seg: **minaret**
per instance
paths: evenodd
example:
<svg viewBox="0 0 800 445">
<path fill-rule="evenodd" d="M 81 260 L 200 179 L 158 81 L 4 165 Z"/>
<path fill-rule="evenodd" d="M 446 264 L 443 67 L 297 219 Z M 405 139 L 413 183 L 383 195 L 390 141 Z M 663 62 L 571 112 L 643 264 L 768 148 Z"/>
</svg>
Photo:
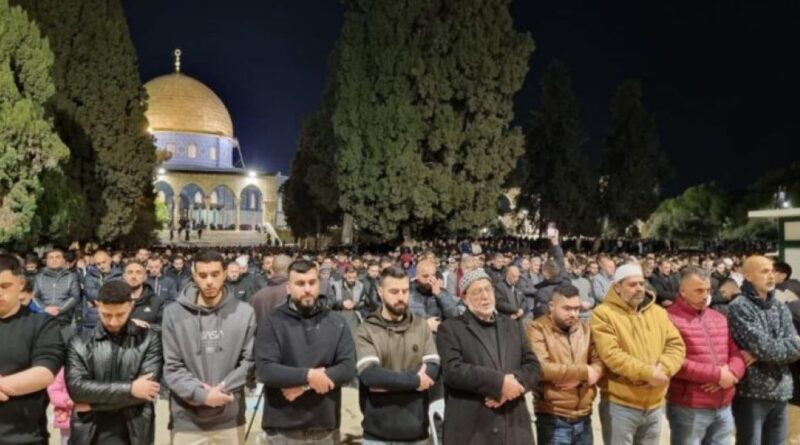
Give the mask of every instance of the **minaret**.
<svg viewBox="0 0 800 445">
<path fill-rule="evenodd" d="M 180 49 L 176 49 L 174 50 L 175 62 L 175 71 L 176 73 L 180 73 L 181 62 L 180 59 L 182 53 Z"/>
</svg>

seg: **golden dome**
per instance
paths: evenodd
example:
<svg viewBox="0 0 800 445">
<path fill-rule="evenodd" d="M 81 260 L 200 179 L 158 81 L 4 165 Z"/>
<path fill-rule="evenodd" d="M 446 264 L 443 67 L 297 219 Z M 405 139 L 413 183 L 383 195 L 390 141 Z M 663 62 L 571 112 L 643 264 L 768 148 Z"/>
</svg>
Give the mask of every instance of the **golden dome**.
<svg viewBox="0 0 800 445">
<path fill-rule="evenodd" d="M 144 85 L 149 97 L 146 115 L 150 131 L 172 131 L 221 135 L 233 138 L 233 130 L 231 118 L 225 106 L 218 96 L 208 87 L 192 77 L 177 72 L 172 74 L 164 75 L 151 80 Z"/>
</svg>

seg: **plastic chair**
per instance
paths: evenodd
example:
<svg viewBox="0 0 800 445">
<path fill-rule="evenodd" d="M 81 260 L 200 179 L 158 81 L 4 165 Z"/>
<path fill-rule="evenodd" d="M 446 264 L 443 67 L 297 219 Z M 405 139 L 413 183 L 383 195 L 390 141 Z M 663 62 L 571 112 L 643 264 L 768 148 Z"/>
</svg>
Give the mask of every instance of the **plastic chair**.
<svg viewBox="0 0 800 445">
<path fill-rule="evenodd" d="M 439 399 L 429 404 L 429 413 L 428 411 L 430 436 L 431 436 L 433 445 L 439 445 L 439 440 L 435 426 L 435 416 L 439 416 L 442 421 L 444 420 L 445 407 L 445 403 L 444 399 Z"/>
</svg>

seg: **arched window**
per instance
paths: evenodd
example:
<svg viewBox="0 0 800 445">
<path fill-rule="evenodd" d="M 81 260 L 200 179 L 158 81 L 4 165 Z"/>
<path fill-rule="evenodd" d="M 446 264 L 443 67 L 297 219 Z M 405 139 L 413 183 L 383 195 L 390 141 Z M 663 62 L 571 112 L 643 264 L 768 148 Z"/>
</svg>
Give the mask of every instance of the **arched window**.
<svg viewBox="0 0 800 445">
<path fill-rule="evenodd" d="M 197 156 L 197 146 L 194 144 L 190 144 L 188 147 L 188 157 L 191 158 L 196 158 Z"/>
<path fill-rule="evenodd" d="M 217 152 L 216 147 L 209 147 L 209 156 L 210 160 L 215 161 L 217 160 Z"/>
<path fill-rule="evenodd" d="M 256 194 L 252 192 L 249 194 L 249 198 L 250 204 L 249 209 L 254 210 L 257 208 L 256 205 Z"/>
<path fill-rule="evenodd" d="M 197 191 L 194 196 L 194 202 L 197 204 L 203 204 L 203 194 L 199 191 Z"/>
<path fill-rule="evenodd" d="M 216 190 L 214 190 L 211 195 L 210 200 L 212 205 L 214 205 L 218 204 L 219 199 L 218 198 L 218 194 Z"/>
</svg>

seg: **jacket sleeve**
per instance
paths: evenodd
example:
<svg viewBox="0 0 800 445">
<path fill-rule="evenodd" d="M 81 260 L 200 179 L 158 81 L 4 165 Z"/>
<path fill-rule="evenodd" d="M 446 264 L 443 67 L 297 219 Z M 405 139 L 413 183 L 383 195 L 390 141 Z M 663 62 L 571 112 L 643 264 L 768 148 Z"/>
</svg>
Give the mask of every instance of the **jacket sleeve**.
<svg viewBox="0 0 800 445">
<path fill-rule="evenodd" d="M 356 377 L 356 355 L 354 343 L 351 332 L 346 323 L 342 318 L 341 323 L 342 329 L 338 340 L 333 363 L 324 370 L 326 374 L 337 386 L 341 386 L 350 382 Z M 335 315 L 341 318 L 338 314 L 332 314 Z"/>
<path fill-rule="evenodd" d="M 92 380 L 92 374 L 86 361 L 88 352 L 81 338 L 76 336 L 70 341 L 67 351 L 66 376 L 66 382 L 69 393 L 74 403 L 86 403 L 91 405 L 104 403 L 113 404 L 129 403 L 137 400 L 131 393 L 131 382 L 100 382 Z M 138 402 L 144 403 L 146 401 L 142 400 Z"/>
<path fill-rule="evenodd" d="M 441 365 L 441 360 L 435 342 L 434 336 L 427 323 L 423 323 L 423 327 L 425 331 L 425 339 L 424 354 L 422 360 L 426 367 L 426 373 L 431 379 L 436 380 L 439 378 Z"/>
<path fill-rule="evenodd" d="M 64 369 L 62 368 L 51 385 L 47 389 L 48 395 L 52 404 L 55 408 L 66 409 L 72 409 L 73 403 L 68 394 L 65 380 Z"/>
<path fill-rule="evenodd" d="M 247 326 L 243 344 L 240 351 L 238 365 L 224 378 L 225 388 L 225 392 L 234 392 L 244 387 L 247 382 L 247 378 L 252 372 L 254 365 L 253 351 L 254 345 L 254 338 L 256 327 L 254 309 L 248 304 L 241 305 L 246 308 L 247 320 Z"/>
<path fill-rule="evenodd" d="M 490 397 L 495 400 L 500 400 L 502 396 L 502 388 L 505 375 L 500 371 L 486 367 L 465 363 L 463 359 L 462 346 L 452 329 L 452 325 L 445 321 L 439 328 L 437 335 L 437 347 L 442 358 L 442 372 L 444 384 L 448 387 L 458 390 L 480 394 L 485 397 Z M 454 321 L 451 323 L 460 323 L 460 321 Z"/>
<path fill-rule="evenodd" d="M 782 306 L 780 321 L 783 326 L 783 335 L 778 338 L 773 337 L 766 327 L 751 313 L 741 305 L 729 305 L 729 322 L 734 338 L 742 348 L 753 354 L 758 360 L 765 363 L 788 364 L 800 359 L 800 343 L 788 310 L 782 303 L 774 302 Z M 748 298 L 741 295 L 739 298 Z"/>
<path fill-rule="evenodd" d="M 595 301 L 599 303 L 603 302 L 605 298 L 605 293 L 602 287 L 600 280 L 596 277 L 591 280 L 591 294 Z"/>
<path fill-rule="evenodd" d="M 443 319 L 454 318 L 458 316 L 457 301 L 446 289 L 441 289 L 440 294 L 434 297 L 437 305 L 439 306 L 439 308 L 443 315 Z"/>
<path fill-rule="evenodd" d="M 70 311 L 77 305 L 80 300 L 80 292 L 81 294 L 79 279 L 78 275 L 74 273 L 70 272 L 66 275 L 69 281 L 67 291 L 68 297 L 59 307 L 60 312 L 66 312 Z"/>
<path fill-rule="evenodd" d="M 281 363 L 282 349 L 276 334 L 272 315 L 268 315 L 260 321 L 256 334 L 255 347 L 255 363 L 258 380 L 268 387 L 280 389 L 301 386 L 308 383 L 307 376 L 309 368 L 304 368 L 288 366 Z"/>
<path fill-rule="evenodd" d="M 666 311 L 659 307 L 655 307 L 650 310 L 658 310 L 660 314 L 660 322 L 666 331 L 665 334 L 665 342 L 661 357 L 659 358 L 658 363 L 663 367 L 667 377 L 671 377 L 678 373 L 682 365 L 685 358 L 685 345 L 682 337 L 680 333 L 669 318 Z"/>
<path fill-rule="evenodd" d="M 517 309 L 513 303 L 510 299 L 508 293 L 503 289 L 496 285 L 495 287 L 496 301 L 496 308 L 498 312 L 510 315 L 516 313 Z"/>
<path fill-rule="evenodd" d="M 739 381 L 745 376 L 747 366 L 743 356 L 739 347 L 734 340 L 732 334 L 728 333 L 728 347 L 729 357 L 727 363 L 729 368 Z"/>
<path fill-rule="evenodd" d="M 516 379 L 524 386 L 526 390 L 532 390 L 538 383 L 541 371 L 540 362 L 528 343 L 522 323 L 513 322 L 512 327 L 516 330 L 521 348 L 521 364 L 519 368 L 513 372 Z"/>
<path fill-rule="evenodd" d="M 548 350 L 542 326 L 538 323 L 534 321 L 528 325 L 527 332 L 528 341 L 539 362 L 541 369 L 541 379 L 544 381 L 556 382 L 561 381 L 584 381 L 588 379 L 588 365 L 567 364 L 557 363 L 553 361 Z"/>
<path fill-rule="evenodd" d="M 651 366 L 624 351 L 619 344 L 618 338 L 606 311 L 596 310 L 591 317 L 591 332 L 596 350 L 601 360 L 610 371 L 614 373 L 622 376 L 634 382 L 640 382 L 647 381 L 652 377 L 653 371 Z"/>
<path fill-rule="evenodd" d="M 164 365 L 163 369 L 165 382 L 171 391 L 178 397 L 190 404 L 197 406 L 203 405 L 207 396 L 207 390 L 203 388 L 203 383 L 189 371 L 184 361 L 178 344 L 176 331 L 169 310 L 165 315 L 162 325 L 162 344 L 164 360 Z"/>
<path fill-rule="evenodd" d="M 153 336 L 142 360 L 137 376 L 140 377 L 149 374 L 153 374 L 152 381 L 160 382 L 163 368 L 163 357 L 161 337 L 159 331 L 152 330 Z M 118 403 L 105 403 L 103 402 L 91 404 L 91 410 L 97 412 L 106 411 L 116 411 L 128 407 L 148 403 L 147 401 L 133 397 L 129 400 Z"/>
<path fill-rule="evenodd" d="M 704 363 L 686 358 L 684 361 L 678 373 L 674 375 L 675 379 L 704 384 L 711 383 L 716 383 L 719 381 L 720 373 L 720 368 L 710 363 Z"/>
<path fill-rule="evenodd" d="M 414 371 L 399 372 L 390 370 L 382 367 L 381 365 L 379 352 L 376 347 L 368 329 L 366 329 L 364 323 L 357 328 L 356 346 L 358 361 L 356 365 L 360 381 L 368 388 L 373 389 L 380 389 L 390 391 L 412 391 L 419 387 L 419 378 Z"/>
</svg>

